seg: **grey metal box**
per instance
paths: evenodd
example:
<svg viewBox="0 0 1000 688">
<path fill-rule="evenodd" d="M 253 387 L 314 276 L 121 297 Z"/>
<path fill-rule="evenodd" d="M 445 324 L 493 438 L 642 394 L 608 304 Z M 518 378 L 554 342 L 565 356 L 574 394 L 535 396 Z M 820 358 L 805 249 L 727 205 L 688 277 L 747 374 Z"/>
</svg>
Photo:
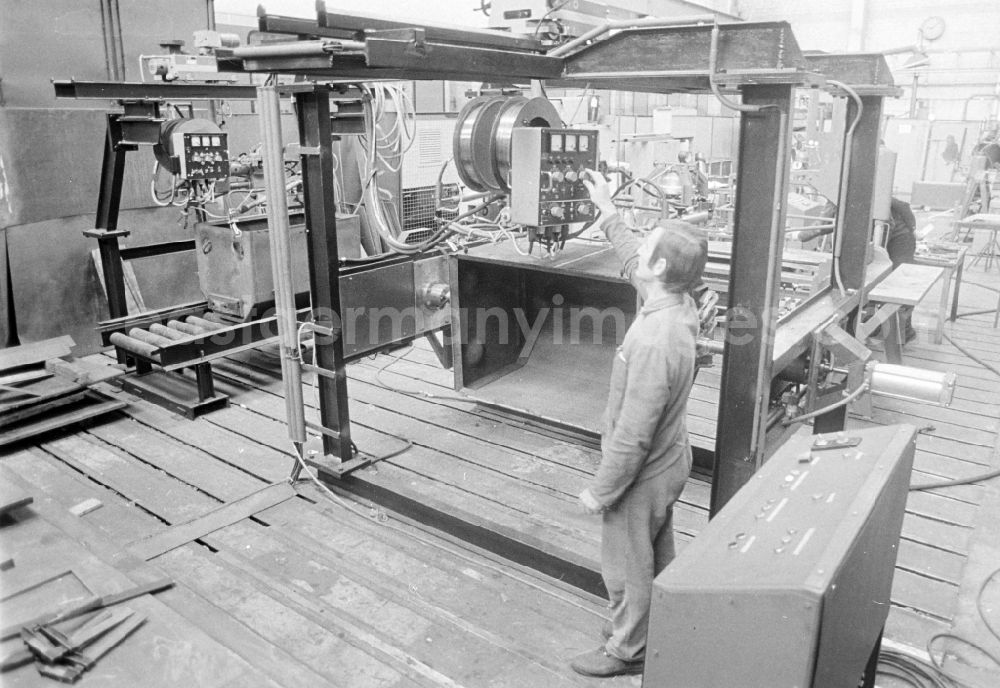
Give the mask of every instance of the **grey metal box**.
<svg viewBox="0 0 1000 688">
<path fill-rule="evenodd" d="M 380 348 L 394 342 L 404 341 L 415 337 L 417 315 L 414 293 L 414 262 L 407 261 L 339 277 L 344 356 L 349 358 Z"/>
<path fill-rule="evenodd" d="M 802 431 L 788 441 L 654 582 L 644 681 L 648 688 L 668 685 L 689 688 L 856 688 L 887 617 L 891 584 L 909 482 L 916 431 L 912 426 L 901 425 L 851 431 L 848 436 L 862 438 L 858 447 L 811 450 L 817 436 Z"/>
<path fill-rule="evenodd" d="M 212 311 L 227 318 L 242 321 L 263 315 L 256 310 L 274 303 L 274 289 L 270 258 L 270 243 L 266 216 L 239 219 L 232 225 L 225 222 L 209 222 L 196 224 L 196 256 L 200 288 Z M 293 284 L 296 295 L 309 293 L 309 279 L 306 230 L 302 214 L 291 216 L 291 251 L 293 266 Z M 341 255 L 347 257 L 360 257 L 360 231 L 357 215 L 337 215 L 338 248 Z"/>
<path fill-rule="evenodd" d="M 451 310 L 447 306 L 450 296 L 448 288 L 450 263 L 448 256 L 438 255 L 377 267 L 358 270 L 339 276 L 339 287 L 344 355 L 349 359 L 446 327 L 451 321 Z"/>
<path fill-rule="evenodd" d="M 597 168 L 598 145 L 596 131 L 527 127 L 513 129 L 511 144 L 510 198 L 511 218 L 513 222 L 530 226 L 548 226 L 592 221 L 596 215 L 596 210 L 583 183 L 584 170 Z"/>
</svg>

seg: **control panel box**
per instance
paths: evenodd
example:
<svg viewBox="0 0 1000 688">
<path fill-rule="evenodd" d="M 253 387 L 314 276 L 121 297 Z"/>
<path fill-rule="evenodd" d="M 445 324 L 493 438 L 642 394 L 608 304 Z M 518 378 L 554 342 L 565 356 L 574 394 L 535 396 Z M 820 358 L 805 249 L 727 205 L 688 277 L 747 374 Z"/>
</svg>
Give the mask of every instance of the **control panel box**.
<svg viewBox="0 0 1000 688">
<path fill-rule="evenodd" d="M 174 134 L 173 148 L 177 153 L 180 165 L 180 177 L 190 180 L 218 180 L 227 178 L 230 172 L 228 150 L 227 133 L 216 133 L 206 134 L 178 132 Z"/>
<path fill-rule="evenodd" d="M 885 623 L 912 466 L 916 429 L 905 424 L 821 435 L 801 431 L 784 444 L 654 581 L 646 656 L 644 686 L 674 685 L 692 688 L 735 686 L 742 688 L 856 688 Z"/>
<path fill-rule="evenodd" d="M 514 129 L 512 134 L 510 183 L 511 221 L 528 226 L 541 227 L 593 221 L 596 216 L 596 210 L 583 183 L 584 170 L 597 168 L 598 150 L 597 131 L 549 128 L 524 127 Z"/>
</svg>

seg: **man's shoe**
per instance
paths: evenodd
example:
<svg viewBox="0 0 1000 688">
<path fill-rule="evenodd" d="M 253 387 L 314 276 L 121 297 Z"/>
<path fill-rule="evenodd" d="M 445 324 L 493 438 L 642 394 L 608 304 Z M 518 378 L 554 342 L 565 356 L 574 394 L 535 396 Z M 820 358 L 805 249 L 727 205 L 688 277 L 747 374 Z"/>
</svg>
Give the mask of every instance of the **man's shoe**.
<svg viewBox="0 0 1000 688">
<path fill-rule="evenodd" d="M 611 620 L 605 620 L 602 625 L 600 633 L 603 639 L 606 640 L 610 639 L 613 634 L 613 626 Z"/>
<path fill-rule="evenodd" d="M 622 675 L 630 675 L 641 674 L 643 670 L 643 660 L 627 661 L 611 656 L 602 648 L 580 654 L 571 661 L 570 666 L 576 672 L 582 675 L 596 677 L 610 677 Z"/>
</svg>

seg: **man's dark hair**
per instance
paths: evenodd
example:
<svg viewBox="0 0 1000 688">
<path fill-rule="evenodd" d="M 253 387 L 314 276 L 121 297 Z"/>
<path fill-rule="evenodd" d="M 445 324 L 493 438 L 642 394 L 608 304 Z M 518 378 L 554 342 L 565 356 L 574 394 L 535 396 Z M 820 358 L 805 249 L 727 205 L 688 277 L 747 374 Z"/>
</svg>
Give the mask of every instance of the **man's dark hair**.
<svg viewBox="0 0 1000 688">
<path fill-rule="evenodd" d="M 695 286 L 701 278 L 707 259 L 708 244 L 703 232 L 689 223 L 675 220 L 658 223 L 664 229 L 650 256 L 650 268 L 662 257 L 666 263 L 666 269 L 660 279 L 671 291 L 686 292 Z"/>
</svg>

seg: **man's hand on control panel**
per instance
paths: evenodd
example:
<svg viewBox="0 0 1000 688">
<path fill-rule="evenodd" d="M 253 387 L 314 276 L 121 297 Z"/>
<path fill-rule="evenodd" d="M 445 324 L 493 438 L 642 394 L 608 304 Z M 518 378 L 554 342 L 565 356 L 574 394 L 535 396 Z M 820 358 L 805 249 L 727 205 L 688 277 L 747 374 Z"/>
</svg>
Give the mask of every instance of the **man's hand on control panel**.
<svg viewBox="0 0 1000 688">
<path fill-rule="evenodd" d="M 605 218 L 615 214 L 617 210 L 612 200 L 610 186 L 604 176 L 595 170 L 587 169 L 584 173 L 582 180 L 590 195 L 591 199 Z"/>
</svg>

